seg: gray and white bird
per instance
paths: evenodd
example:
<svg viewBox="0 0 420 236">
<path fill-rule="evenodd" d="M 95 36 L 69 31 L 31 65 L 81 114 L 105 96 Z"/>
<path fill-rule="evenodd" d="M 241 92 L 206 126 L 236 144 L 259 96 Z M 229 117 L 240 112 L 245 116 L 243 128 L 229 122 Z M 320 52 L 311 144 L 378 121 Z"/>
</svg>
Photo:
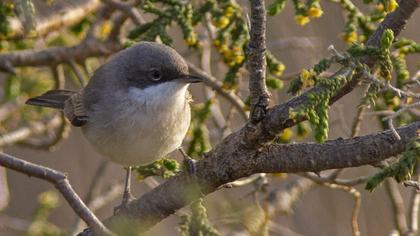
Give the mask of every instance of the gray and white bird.
<svg viewBox="0 0 420 236">
<path fill-rule="evenodd" d="M 96 70 L 86 87 L 77 92 L 65 90 L 51 90 L 42 95 L 28 100 L 27 104 L 61 109 L 73 125 L 82 127 L 83 134 L 96 150 L 112 161 L 127 167 L 126 189 L 124 193 L 123 204 L 127 202 L 131 196 L 129 188 L 130 180 L 130 166 L 146 164 L 161 158 L 180 147 L 190 124 L 191 115 L 190 110 L 190 96 L 187 89 L 190 83 L 202 82 L 202 78 L 189 74 L 188 66 L 184 59 L 173 49 L 164 45 L 148 42 L 141 42 L 115 54 L 109 61 Z"/>
</svg>

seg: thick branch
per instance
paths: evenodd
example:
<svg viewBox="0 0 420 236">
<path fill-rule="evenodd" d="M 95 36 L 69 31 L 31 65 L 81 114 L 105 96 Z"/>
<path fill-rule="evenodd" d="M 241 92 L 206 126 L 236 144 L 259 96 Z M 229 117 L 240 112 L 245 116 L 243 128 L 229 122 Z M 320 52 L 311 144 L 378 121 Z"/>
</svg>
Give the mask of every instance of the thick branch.
<svg viewBox="0 0 420 236">
<path fill-rule="evenodd" d="M 13 170 L 26 174 L 31 177 L 31 176 L 45 180 L 55 185 L 55 186 L 61 193 L 79 217 L 83 219 L 86 223 L 88 225 L 93 228 L 102 235 L 113 235 L 102 223 L 86 206 L 71 186 L 65 174 L 61 172 L 42 166 L 31 163 L 0 152 L 0 165 Z"/>
<path fill-rule="evenodd" d="M 277 144 L 266 147 L 259 151 L 246 150 L 229 144 L 236 142 L 237 136 L 229 136 L 223 147 L 209 153 L 209 157 L 197 163 L 197 175 L 194 179 L 183 173 L 169 180 L 138 199 L 130 203 L 127 209 L 108 219 L 106 223 L 113 230 L 119 231 L 127 228 L 128 223 L 134 232 L 142 232 L 146 231 L 155 224 L 191 202 L 199 196 L 206 195 L 216 190 L 220 186 L 240 178 L 256 173 L 293 173 L 352 167 L 371 164 L 396 155 L 404 151 L 406 146 L 412 138 L 416 136 L 416 130 L 420 128 L 420 121 L 398 129 L 402 139 L 397 141 L 390 130 L 379 133 L 354 138 L 329 141 L 323 144 L 309 143 L 283 145 Z"/>
<path fill-rule="evenodd" d="M 266 64 L 266 55 L 265 57 L 266 49 L 266 13 L 264 0 L 250 0 L 251 10 L 250 40 L 247 49 L 247 64 L 250 78 L 249 79 L 249 86 L 251 101 L 251 123 L 257 123 L 265 116 L 266 108 L 269 104 L 269 93 L 265 84 Z"/>
</svg>

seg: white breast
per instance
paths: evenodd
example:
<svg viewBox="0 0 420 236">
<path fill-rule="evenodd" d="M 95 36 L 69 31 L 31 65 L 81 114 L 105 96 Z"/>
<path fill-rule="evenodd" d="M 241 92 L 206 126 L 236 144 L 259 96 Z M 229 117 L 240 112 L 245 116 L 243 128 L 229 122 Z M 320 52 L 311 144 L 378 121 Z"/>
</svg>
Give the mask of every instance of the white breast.
<svg viewBox="0 0 420 236">
<path fill-rule="evenodd" d="M 113 106 L 105 111 L 97 107 L 89 116 L 89 123 L 83 127 L 84 134 L 87 138 L 96 148 L 100 152 L 114 162 L 124 165 L 138 165 L 148 163 L 163 157 L 173 151 L 180 146 L 188 129 L 190 121 L 190 108 L 187 98 L 187 84 L 176 82 L 167 82 L 156 86 L 152 86 L 142 90 L 134 87 L 130 88 L 128 94 L 118 96 L 123 98 L 118 106 Z"/>
</svg>

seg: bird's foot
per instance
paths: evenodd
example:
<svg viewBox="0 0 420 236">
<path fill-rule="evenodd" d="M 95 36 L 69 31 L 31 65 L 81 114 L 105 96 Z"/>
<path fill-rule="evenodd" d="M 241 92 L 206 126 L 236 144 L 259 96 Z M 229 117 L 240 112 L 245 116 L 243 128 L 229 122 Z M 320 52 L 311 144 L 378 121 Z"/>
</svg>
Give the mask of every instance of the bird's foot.
<svg viewBox="0 0 420 236">
<path fill-rule="evenodd" d="M 128 191 L 124 191 L 123 198 L 121 204 L 115 207 L 114 210 L 114 215 L 118 213 L 123 210 L 127 209 L 129 204 L 136 198 L 130 193 L 132 192 Z"/>
<path fill-rule="evenodd" d="M 124 190 L 123 194 L 122 203 L 118 206 L 114 208 L 114 214 L 116 214 L 122 210 L 123 210 L 127 209 L 130 202 L 134 200 L 135 199 L 133 195 L 131 193 L 131 166 L 128 166 L 126 170 L 126 174 Z"/>
<path fill-rule="evenodd" d="M 196 163 L 197 161 L 193 159 L 189 156 L 188 155 L 182 148 L 181 146 L 179 149 L 183 157 L 183 163 L 188 173 L 193 176 L 193 175 L 195 176 L 197 172 L 196 165 Z"/>
</svg>

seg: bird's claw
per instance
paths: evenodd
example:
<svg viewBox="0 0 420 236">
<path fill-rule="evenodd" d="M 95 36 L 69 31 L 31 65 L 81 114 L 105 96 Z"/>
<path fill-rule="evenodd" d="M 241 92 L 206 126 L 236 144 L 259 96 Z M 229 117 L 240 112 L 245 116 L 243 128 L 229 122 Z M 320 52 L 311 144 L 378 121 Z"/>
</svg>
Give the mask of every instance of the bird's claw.
<svg viewBox="0 0 420 236">
<path fill-rule="evenodd" d="M 129 204 L 135 199 L 131 192 L 124 192 L 123 197 L 121 204 L 115 207 L 114 210 L 114 215 L 118 213 L 123 210 L 127 209 Z"/>
</svg>

